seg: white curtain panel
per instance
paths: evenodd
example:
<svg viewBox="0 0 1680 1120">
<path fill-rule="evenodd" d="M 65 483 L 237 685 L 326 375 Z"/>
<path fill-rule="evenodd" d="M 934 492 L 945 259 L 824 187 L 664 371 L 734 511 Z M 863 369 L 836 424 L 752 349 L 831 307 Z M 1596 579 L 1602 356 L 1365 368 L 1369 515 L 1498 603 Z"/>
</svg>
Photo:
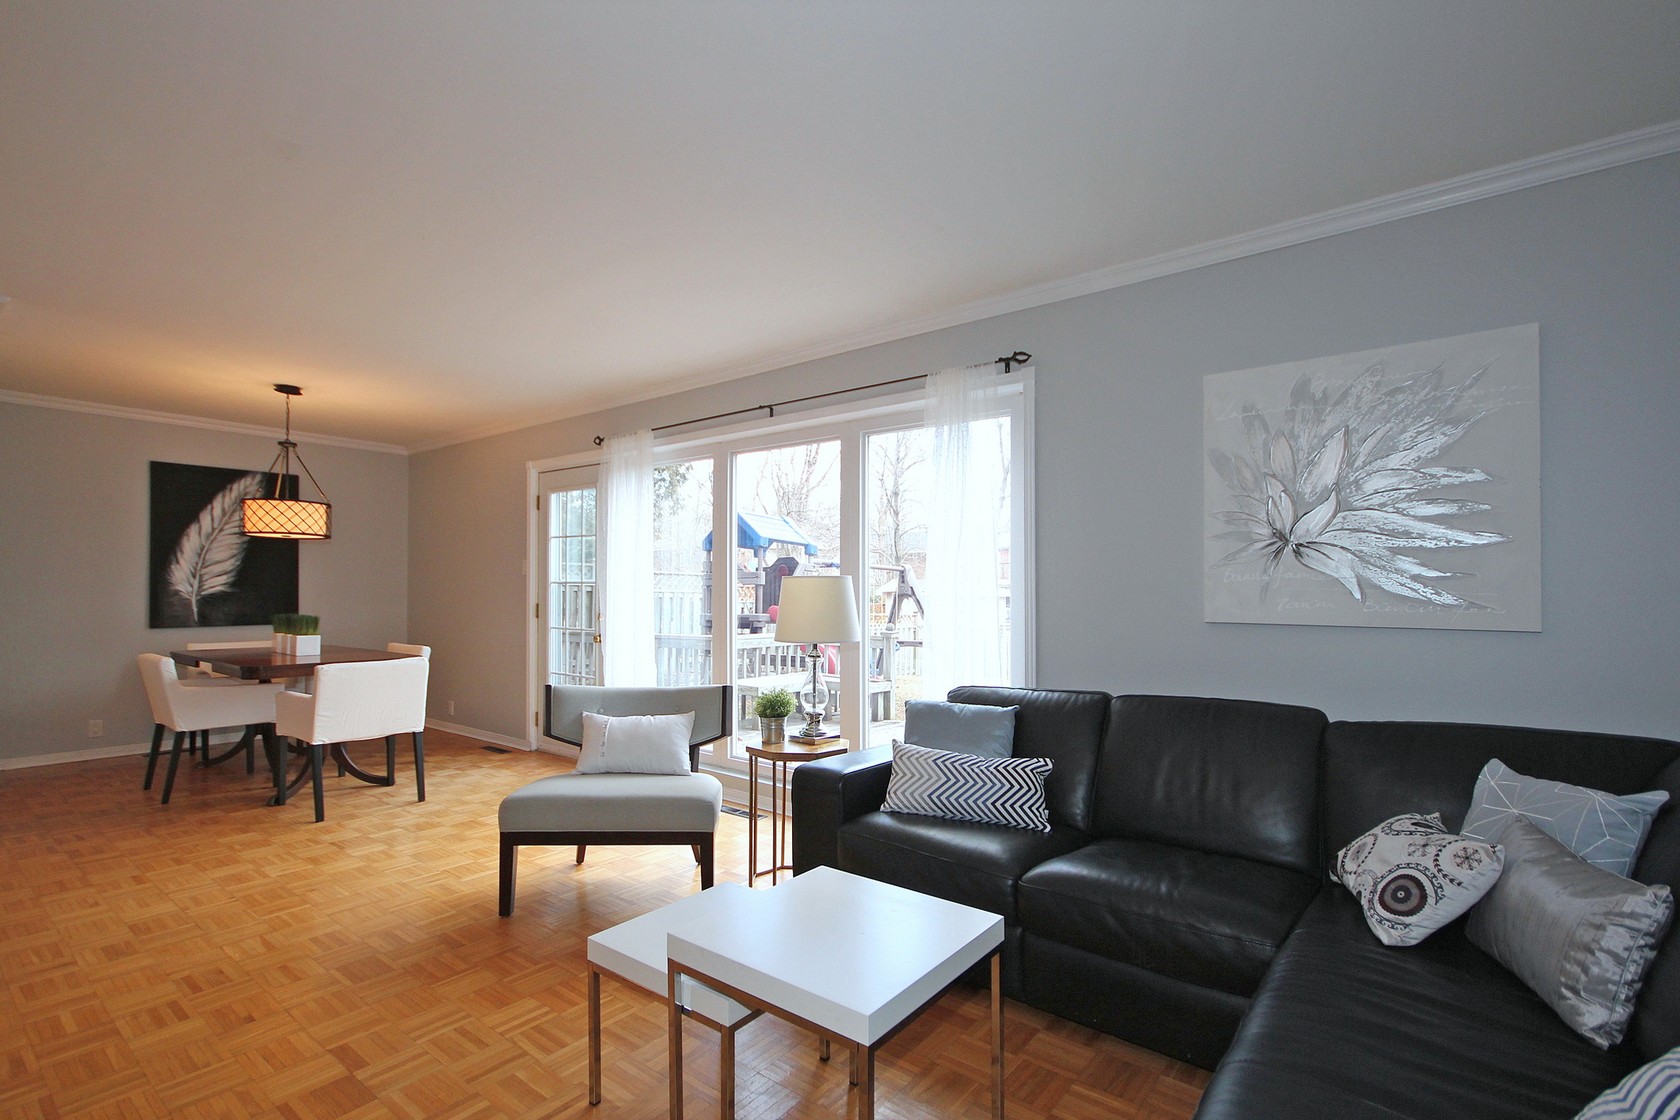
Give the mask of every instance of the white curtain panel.
<svg viewBox="0 0 1680 1120">
<path fill-rule="evenodd" d="M 654 455 L 652 430 L 645 430 L 605 440 L 597 529 L 597 600 L 600 617 L 602 683 L 609 686 L 650 686 L 656 684 L 653 570 L 654 503 L 653 494 Z"/>
<path fill-rule="evenodd" d="M 927 575 L 922 597 L 928 613 L 923 651 L 923 699 L 943 699 L 949 689 L 960 685 L 1008 684 L 1000 593 L 998 501 L 1003 482 L 1001 459 L 988 440 L 977 440 L 974 423 L 997 415 L 997 375 L 992 365 L 942 370 L 926 379 L 925 417 L 933 432 L 933 501 L 928 512 Z"/>
</svg>

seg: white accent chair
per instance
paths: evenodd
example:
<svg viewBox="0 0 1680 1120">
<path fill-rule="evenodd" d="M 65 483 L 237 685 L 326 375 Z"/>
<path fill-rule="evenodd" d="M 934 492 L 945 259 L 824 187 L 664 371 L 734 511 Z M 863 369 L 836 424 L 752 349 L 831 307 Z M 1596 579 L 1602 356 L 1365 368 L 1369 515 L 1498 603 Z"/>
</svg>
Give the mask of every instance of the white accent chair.
<svg viewBox="0 0 1680 1120">
<path fill-rule="evenodd" d="M 499 806 L 500 852 L 498 913 L 505 918 L 513 914 L 518 848 L 531 845 L 576 845 L 576 862 L 582 865 L 589 844 L 689 845 L 700 868 L 701 889 L 711 888 L 714 881 L 714 839 L 722 801 L 722 784 L 710 775 L 697 773 L 700 746 L 731 735 L 731 685 L 684 687 L 548 686 L 545 736 L 574 745 L 582 744 L 582 713 L 589 712 L 613 716 L 695 713 L 689 744 L 689 774 L 567 773 L 541 778 L 509 794 Z"/>
<path fill-rule="evenodd" d="M 417 785 L 417 801 L 424 801 L 423 741 L 429 661 L 422 656 L 390 660 L 320 665 L 314 674 L 312 695 L 284 690 L 276 700 L 276 724 L 279 734 L 306 747 L 309 755 L 307 772 L 312 779 L 316 822 L 324 820 L 323 758 L 326 747 L 332 746 L 335 759 L 361 779 L 388 786 L 395 784 L 395 745 L 397 734 L 412 735 Z M 343 749 L 349 742 L 383 737 L 386 747 L 386 774 L 368 775 L 350 763 Z"/>
<path fill-rule="evenodd" d="M 151 707 L 155 724 L 143 788 L 151 789 L 165 728 L 175 732 L 161 803 L 169 804 L 183 744 L 189 735 L 208 733 L 211 729 L 242 727 L 250 741 L 276 721 L 276 699 L 283 686 L 212 678 L 181 679 L 174 659 L 153 653 L 141 653 L 137 658 L 140 675 Z"/>
</svg>

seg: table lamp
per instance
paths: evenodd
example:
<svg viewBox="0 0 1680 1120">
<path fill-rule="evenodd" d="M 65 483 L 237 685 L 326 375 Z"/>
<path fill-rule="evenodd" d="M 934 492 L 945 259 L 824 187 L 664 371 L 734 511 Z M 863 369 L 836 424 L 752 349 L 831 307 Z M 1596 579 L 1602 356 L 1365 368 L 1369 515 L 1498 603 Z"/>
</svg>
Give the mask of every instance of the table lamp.
<svg viewBox="0 0 1680 1120">
<path fill-rule="evenodd" d="M 782 581 L 774 636 L 777 641 L 807 645 L 811 679 L 800 689 L 800 703 L 806 722 L 799 734 L 789 737 L 795 742 L 811 744 L 832 741 L 838 734 L 825 734 L 822 724 L 828 699 L 828 691 L 821 678 L 822 645 L 859 641 L 861 636 L 851 576 L 839 575 L 789 576 Z"/>
</svg>

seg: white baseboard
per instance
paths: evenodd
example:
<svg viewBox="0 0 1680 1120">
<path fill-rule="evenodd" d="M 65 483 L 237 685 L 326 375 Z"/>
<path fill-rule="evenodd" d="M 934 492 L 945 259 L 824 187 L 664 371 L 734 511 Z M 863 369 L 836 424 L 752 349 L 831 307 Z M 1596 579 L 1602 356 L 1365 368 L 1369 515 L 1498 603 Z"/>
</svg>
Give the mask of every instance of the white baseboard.
<svg viewBox="0 0 1680 1120">
<path fill-rule="evenodd" d="M 146 754 L 150 748 L 150 742 L 143 743 L 112 745 L 80 750 L 11 758 L 0 758 L 0 770 L 20 769 L 125 756 Z"/>
<path fill-rule="evenodd" d="M 12 758 L 0 758 L 0 770 L 19 769 L 58 764 L 146 754 L 150 749 L 150 742 L 128 744 L 116 744 L 79 750 Z M 211 740 L 214 746 L 229 746 L 238 741 L 243 732 L 235 729 L 212 731 Z M 166 732 L 160 757 L 166 756 L 172 746 L 172 736 Z"/>
<path fill-rule="evenodd" d="M 427 728 L 458 734 L 466 737 L 480 739 L 492 744 L 518 750 L 529 751 L 533 748 L 528 742 L 470 727 L 427 718 L 426 723 Z"/>
</svg>

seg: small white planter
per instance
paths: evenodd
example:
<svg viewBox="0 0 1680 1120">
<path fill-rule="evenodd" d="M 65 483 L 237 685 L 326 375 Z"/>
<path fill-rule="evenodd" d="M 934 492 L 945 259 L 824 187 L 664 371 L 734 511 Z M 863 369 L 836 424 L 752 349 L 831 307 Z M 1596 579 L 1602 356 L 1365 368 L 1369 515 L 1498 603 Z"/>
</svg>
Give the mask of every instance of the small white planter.
<svg viewBox="0 0 1680 1120">
<path fill-rule="evenodd" d="M 319 656 L 321 649 L 321 635 L 303 635 L 276 633 L 273 637 L 273 647 L 275 652 L 292 656 L 305 655 Z"/>
</svg>

